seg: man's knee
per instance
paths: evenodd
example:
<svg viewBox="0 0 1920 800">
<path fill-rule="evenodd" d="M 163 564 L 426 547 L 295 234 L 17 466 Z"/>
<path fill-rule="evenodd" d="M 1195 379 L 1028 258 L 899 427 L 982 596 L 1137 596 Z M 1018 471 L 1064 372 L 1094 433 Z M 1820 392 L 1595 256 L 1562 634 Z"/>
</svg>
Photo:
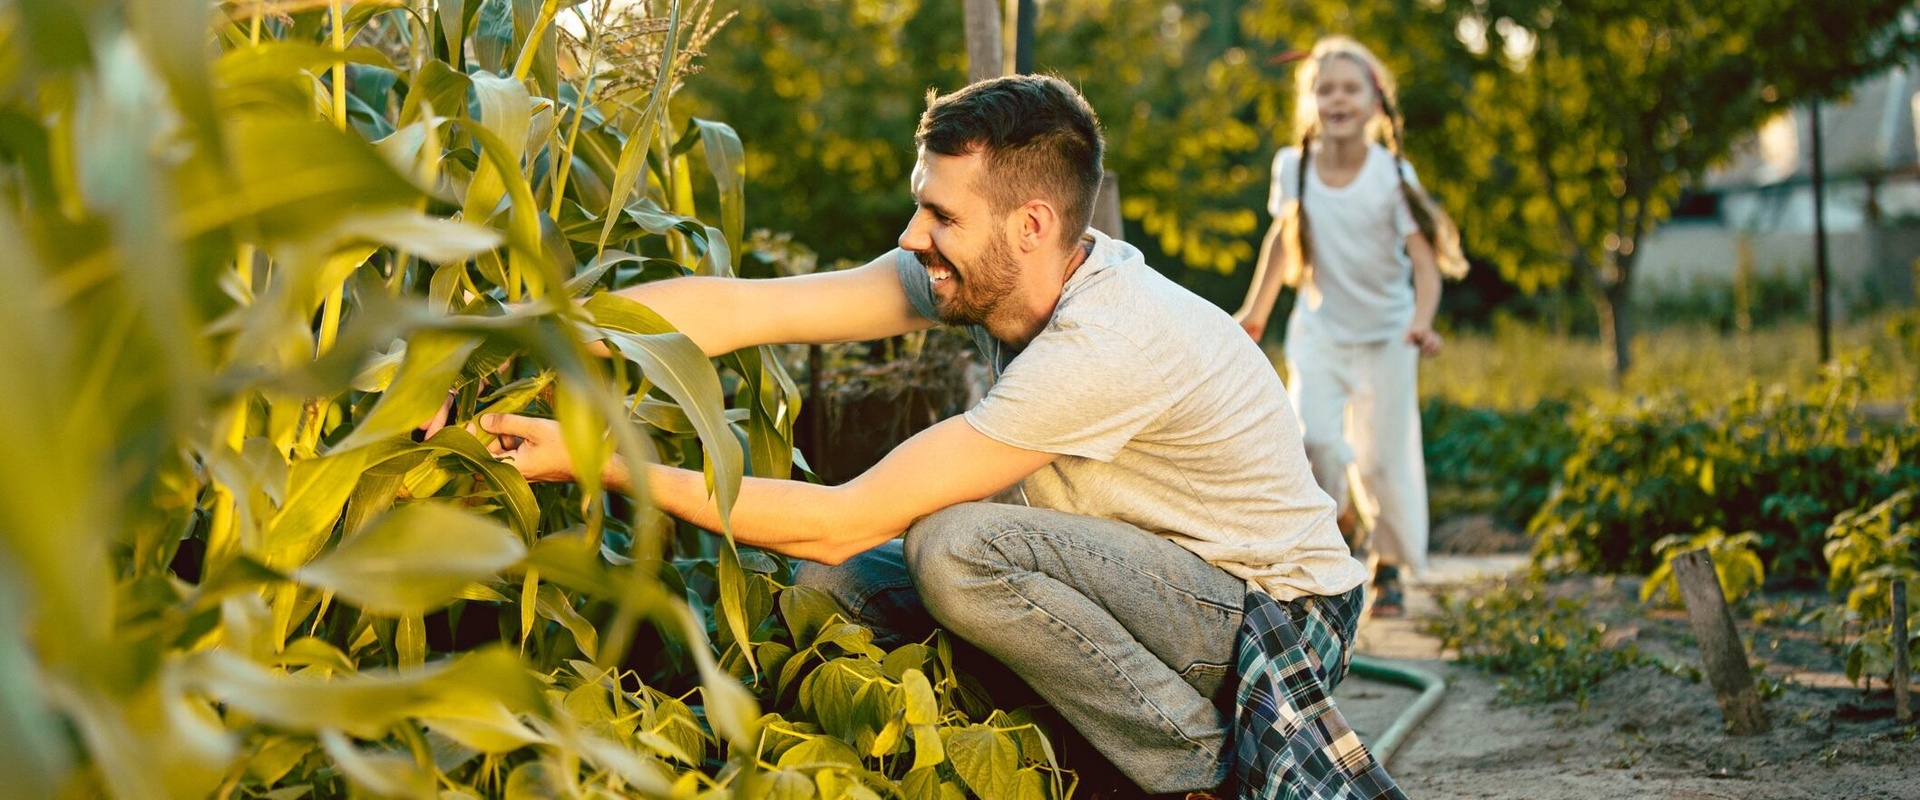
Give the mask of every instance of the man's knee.
<svg viewBox="0 0 1920 800">
<path fill-rule="evenodd" d="M 908 530 L 904 538 L 907 568 L 918 580 L 923 573 L 951 561 L 984 539 L 1006 507 L 996 504 L 981 502 L 969 502 L 948 506 L 916 521 Z"/>
</svg>

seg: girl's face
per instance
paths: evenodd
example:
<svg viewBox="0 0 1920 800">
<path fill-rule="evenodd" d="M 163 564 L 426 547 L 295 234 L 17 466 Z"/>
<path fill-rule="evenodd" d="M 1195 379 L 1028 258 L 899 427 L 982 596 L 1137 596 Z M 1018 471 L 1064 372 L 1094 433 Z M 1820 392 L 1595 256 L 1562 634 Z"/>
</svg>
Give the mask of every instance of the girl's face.
<svg viewBox="0 0 1920 800">
<path fill-rule="evenodd" d="M 1367 124 L 1381 108 L 1366 68 L 1350 57 L 1336 56 L 1327 58 L 1321 64 L 1313 87 L 1317 113 L 1322 137 L 1330 139 L 1364 138 Z"/>
</svg>

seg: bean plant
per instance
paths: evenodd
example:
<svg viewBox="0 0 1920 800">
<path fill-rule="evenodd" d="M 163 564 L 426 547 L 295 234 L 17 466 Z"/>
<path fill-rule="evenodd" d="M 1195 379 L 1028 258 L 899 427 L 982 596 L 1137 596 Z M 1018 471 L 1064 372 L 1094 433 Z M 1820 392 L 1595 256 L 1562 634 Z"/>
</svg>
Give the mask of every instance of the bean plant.
<svg viewBox="0 0 1920 800">
<path fill-rule="evenodd" d="M 9 797 L 696 797 L 1061 796 L 1063 777 L 1033 723 L 970 698 L 940 636 L 883 652 L 821 596 L 788 587 L 786 562 L 674 524 L 636 496 L 608 493 L 595 476 L 607 458 L 701 469 L 717 506 L 730 510 L 744 475 L 790 477 L 799 391 L 766 349 L 711 359 L 645 306 L 598 291 L 683 274 L 729 275 L 738 267 L 745 223 L 743 145 L 723 122 L 673 119 L 668 105 L 725 19 L 700 0 L 628 4 L 597 0 L 14 0 L 0 3 L 0 380 L 7 388 L 12 458 L 0 459 L 0 774 Z M 491 411 L 557 418 L 583 478 L 577 486 L 530 486 L 466 423 Z M 451 424 L 423 441 L 418 430 L 451 399 Z"/>
</svg>

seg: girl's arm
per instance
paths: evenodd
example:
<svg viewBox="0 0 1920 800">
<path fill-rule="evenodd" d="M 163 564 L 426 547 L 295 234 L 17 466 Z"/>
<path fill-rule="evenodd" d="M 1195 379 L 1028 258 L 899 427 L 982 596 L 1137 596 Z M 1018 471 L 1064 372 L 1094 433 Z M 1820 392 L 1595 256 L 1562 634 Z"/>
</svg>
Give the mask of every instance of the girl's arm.
<svg viewBox="0 0 1920 800">
<path fill-rule="evenodd" d="M 1432 328 L 1441 293 L 1441 277 L 1432 245 L 1424 235 L 1417 232 L 1406 237 L 1406 248 L 1411 264 L 1415 298 L 1415 307 L 1411 323 L 1405 335 L 1405 342 L 1420 349 L 1422 355 L 1430 357 L 1438 354 L 1442 348 L 1442 338 Z"/>
<path fill-rule="evenodd" d="M 1287 258 L 1286 251 L 1280 240 L 1283 225 L 1280 219 L 1275 219 L 1263 241 L 1247 297 L 1234 317 L 1254 340 L 1259 341 L 1277 300 L 1288 267 L 1280 262 Z"/>
</svg>

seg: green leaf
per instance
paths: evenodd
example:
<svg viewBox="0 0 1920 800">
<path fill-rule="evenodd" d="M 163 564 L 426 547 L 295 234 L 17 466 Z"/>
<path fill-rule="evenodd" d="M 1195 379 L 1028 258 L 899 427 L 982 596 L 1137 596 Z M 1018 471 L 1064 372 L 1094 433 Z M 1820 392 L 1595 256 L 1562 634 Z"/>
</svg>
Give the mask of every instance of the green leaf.
<svg viewBox="0 0 1920 800">
<path fill-rule="evenodd" d="M 294 577 L 302 583 L 335 591 L 339 596 L 371 612 L 385 615 L 422 614 L 450 603 L 470 582 L 490 578 L 519 561 L 527 552 L 522 542 L 506 527 L 490 519 L 437 504 L 417 504 L 393 511 L 372 525 L 366 533 L 346 541 L 333 551 L 296 572 Z"/>
<path fill-rule="evenodd" d="M 376 406 L 348 437 L 333 448 L 334 454 L 412 431 L 432 418 L 438 411 L 447 395 L 447 390 L 459 375 L 468 358 L 482 341 L 473 335 L 445 331 L 429 330 L 416 333 L 408 344 L 406 356 L 395 378 Z"/>
<path fill-rule="evenodd" d="M 421 797 L 433 795 L 435 788 L 434 776 L 418 768 L 409 755 L 400 755 L 404 751 L 381 750 L 364 750 L 355 746 L 338 731 L 322 731 L 319 736 L 322 745 L 332 762 L 353 785 L 376 795 L 395 797 Z"/>
<path fill-rule="evenodd" d="M 782 754 L 778 763 L 782 768 L 796 768 L 838 765 L 861 766 L 860 755 L 846 743 L 831 737 L 820 736 L 810 738 Z"/>
<path fill-rule="evenodd" d="M 581 616 L 568 597 L 552 585 L 542 585 L 538 591 L 536 609 L 541 616 L 559 623 L 572 634 L 577 648 L 584 654 L 593 655 L 598 651 L 598 632 L 590 621 Z"/>
<path fill-rule="evenodd" d="M 1018 752 L 1012 740 L 996 730 L 984 725 L 973 725 L 953 733 L 946 742 L 946 749 L 956 771 L 969 788 L 977 795 L 983 797 L 1012 797 L 1018 789 Z"/>
<path fill-rule="evenodd" d="M 945 761 L 947 757 L 942 736 L 939 729 L 933 724 L 913 726 L 913 735 L 915 754 L 913 769 L 917 771 L 923 768 L 930 769 Z"/>
<path fill-rule="evenodd" d="M 668 99 L 678 56 L 678 36 L 668 36 L 659 55 L 659 67 L 648 103 L 637 117 L 632 127 L 624 131 L 625 139 L 621 147 L 611 191 L 610 204 L 606 210 L 602 232 L 596 249 L 603 251 L 614 227 L 646 166 L 647 156 L 658 133 L 657 127 Z M 669 6 L 667 30 L 677 30 L 680 23 L 679 4 L 675 2 Z"/>
<path fill-rule="evenodd" d="M 816 796 L 813 782 L 805 773 L 795 770 L 781 769 L 767 776 L 768 786 L 766 797 L 770 800 L 808 800 Z"/>
<path fill-rule="evenodd" d="M 722 226 L 726 240 L 736 244 L 744 242 L 744 190 L 746 179 L 744 149 L 736 132 L 724 123 L 695 118 L 691 123 L 698 127 L 709 170 L 715 179 L 720 199 Z M 736 247 L 728 264 L 730 272 L 738 272 L 738 251 Z"/>
<path fill-rule="evenodd" d="M 744 474 L 744 456 L 740 443 L 726 423 L 723 394 L 717 373 L 698 346 L 681 334 L 638 335 L 602 327 L 602 334 L 619 352 L 639 365 L 645 375 L 678 403 L 688 414 L 698 431 L 706 457 L 705 468 L 709 484 L 728 536 L 731 541 L 730 515 Z M 604 298 L 613 298 L 610 302 L 632 304 L 629 300 L 602 293 L 586 304 L 598 320 L 600 312 L 596 304 Z"/>
<path fill-rule="evenodd" d="M 536 535 L 539 510 L 528 483 L 512 465 L 494 458 L 474 436 L 461 427 L 448 425 L 420 446 L 436 451 L 454 455 L 483 473 L 488 481 L 502 496 L 510 513 L 509 521 L 525 542 L 532 542 Z"/>
<path fill-rule="evenodd" d="M 432 715 L 423 715 L 419 720 L 429 728 L 465 746 L 482 753 L 503 754 L 531 745 L 549 744 L 548 738 L 530 728 L 501 704 L 494 703 L 470 703 L 457 708 L 444 709 Z"/>
<path fill-rule="evenodd" d="M 901 684 L 905 695 L 905 721 L 913 725 L 934 724 L 938 722 L 939 716 L 938 704 L 931 685 L 925 675 L 919 669 L 908 669 Z"/>
<path fill-rule="evenodd" d="M 249 219 L 270 239 L 295 240 L 319 233 L 337 219 L 341 208 L 367 209 L 408 205 L 419 198 L 420 192 L 362 139 L 316 120 L 257 113 L 234 117 L 229 128 L 236 179 L 230 189 L 217 190 L 210 185 L 184 198 L 185 205 L 176 221 L 181 238 L 191 238 Z"/>
<path fill-rule="evenodd" d="M 796 646 L 804 649 L 812 647 L 820 631 L 841 613 L 838 603 L 829 595 L 818 589 L 806 586 L 795 586 L 783 590 L 778 597 L 778 605 L 791 633 Z"/>
<path fill-rule="evenodd" d="M 501 702 L 510 712 L 548 714 L 542 684 L 505 648 L 493 647 L 445 661 L 434 662 L 401 673 L 368 671 L 340 675 L 282 674 L 227 651 L 206 651 L 185 656 L 180 669 L 187 686 L 264 722 L 289 730 L 312 732 L 334 728 L 361 739 L 378 739 L 400 721 L 414 715 L 431 716 L 482 701 Z"/>
</svg>

